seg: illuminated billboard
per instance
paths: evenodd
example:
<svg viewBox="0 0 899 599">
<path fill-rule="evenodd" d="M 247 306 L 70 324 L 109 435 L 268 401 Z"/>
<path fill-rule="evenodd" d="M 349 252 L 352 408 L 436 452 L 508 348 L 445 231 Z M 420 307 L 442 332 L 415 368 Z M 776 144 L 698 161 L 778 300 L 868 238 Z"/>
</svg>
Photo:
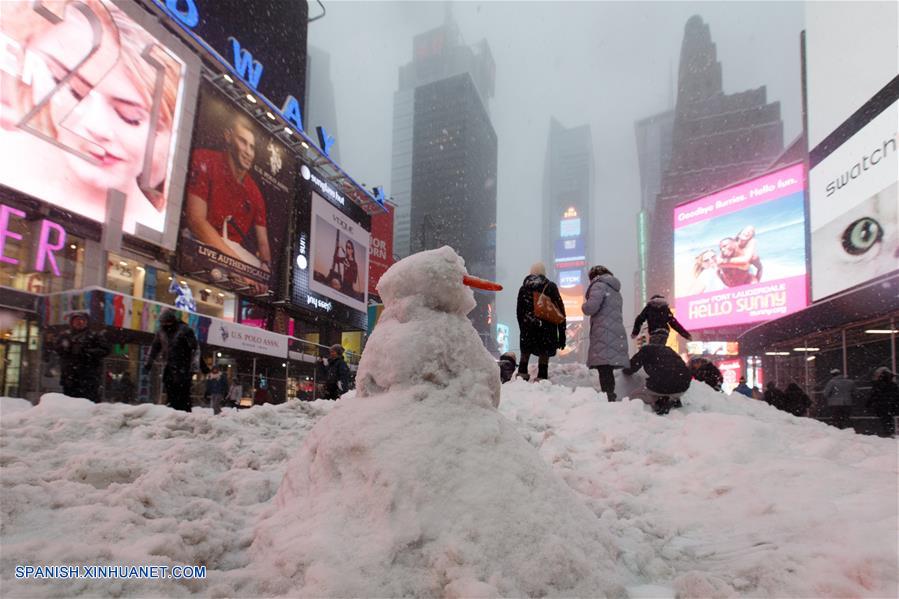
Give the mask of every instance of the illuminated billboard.
<svg viewBox="0 0 899 599">
<path fill-rule="evenodd" d="M 122 229 L 127 233 L 139 234 L 137 223 L 155 232 L 163 232 L 171 206 L 180 204 L 172 201 L 171 172 L 182 102 L 185 62 L 109 0 L 84 0 L 80 2 L 5 0 L 0 15 L 2 90 L 0 105 L 0 180 L 2 184 L 98 222 L 107 222 L 107 191 L 119 190 L 125 197 Z"/>
<path fill-rule="evenodd" d="M 899 270 L 899 195 L 896 188 L 899 175 L 899 154 L 897 144 L 899 133 L 899 101 L 890 106 L 811 169 L 809 180 L 809 215 L 811 234 L 811 279 L 812 299 L 816 301 L 844 290 Z"/>
<path fill-rule="evenodd" d="M 309 283 L 310 290 L 330 298 L 352 308 L 363 312 L 367 311 L 368 277 L 369 260 L 368 256 L 370 233 L 316 193 L 313 193 L 311 233 L 310 240 L 312 251 L 312 277 Z"/>
<path fill-rule="evenodd" d="M 804 189 L 805 179 L 802 165 L 793 165 L 677 207 L 674 212 L 675 297 L 677 318 L 688 329 L 700 329 L 766 321 L 797 311 L 807 305 Z"/>
<path fill-rule="evenodd" d="M 180 269 L 185 272 L 209 272 L 213 280 L 229 279 L 235 283 L 251 287 L 258 296 L 276 287 L 282 267 L 287 231 L 287 215 L 296 187 L 297 161 L 284 145 L 209 84 L 202 84 L 196 120 L 183 211 L 179 250 Z"/>
</svg>

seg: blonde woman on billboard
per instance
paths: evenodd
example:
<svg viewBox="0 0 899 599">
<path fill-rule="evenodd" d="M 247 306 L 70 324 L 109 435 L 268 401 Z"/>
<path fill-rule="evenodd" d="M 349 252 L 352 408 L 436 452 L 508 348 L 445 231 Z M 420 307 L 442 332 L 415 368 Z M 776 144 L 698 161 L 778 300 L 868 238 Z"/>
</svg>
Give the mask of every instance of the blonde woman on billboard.
<svg viewBox="0 0 899 599">
<path fill-rule="evenodd" d="M 114 188 L 126 194 L 124 231 L 133 232 L 136 221 L 160 232 L 164 226 L 166 202 L 165 183 L 182 66 L 121 10 L 106 0 L 52 1 L 33 7 L 31 1 L 6 1 L 0 14 L 0 34 L 7 38 L 4 59 L 0 62 L 2 101 L 0 108 L 0 141 L 3 148 L 0 163 L 0 182 L 98 221 L 105 222 L 107 191 Z"/>
<path fill-rule="evenodd" d="M 709 249 L 702 252 L 695 258 L 693 272 L 694 279 L 690 288 L 689 295 L 695 295 L 708 292 L 718 291 L 722 290 L 724 286 L 718 274 L 717 256 L 714 250 Z"/>
</svg>

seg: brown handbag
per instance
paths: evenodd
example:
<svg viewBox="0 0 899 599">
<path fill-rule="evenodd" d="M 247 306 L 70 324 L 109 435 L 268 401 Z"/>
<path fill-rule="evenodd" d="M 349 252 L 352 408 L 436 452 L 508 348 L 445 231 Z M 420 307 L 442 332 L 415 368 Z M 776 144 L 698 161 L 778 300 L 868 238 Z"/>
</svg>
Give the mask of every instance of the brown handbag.
<svg viewBox="0 0 899 599">
<path fill-rule="evenodd" d="M 559 309 L 552 299 L 545 294 L 546 285 L 541 292 L 533 291 L 533 295 L 534 315 L 539 319 L 557 325 L 565 321 L 565 315 Z"/>
</svg>

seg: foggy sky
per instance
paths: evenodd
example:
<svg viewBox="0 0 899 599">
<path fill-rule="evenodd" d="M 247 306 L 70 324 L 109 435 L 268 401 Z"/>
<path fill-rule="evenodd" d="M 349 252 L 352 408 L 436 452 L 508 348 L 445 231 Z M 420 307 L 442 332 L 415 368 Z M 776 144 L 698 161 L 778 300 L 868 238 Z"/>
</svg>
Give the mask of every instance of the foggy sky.
<svg viewBox="0 0 899 599">
<path fill-rule="evenodd" d="M 540 258 L 540 205 L 549 121 L 554 116 L 566 127 L 588 124 L 592 127 L 596 175 L 593 234 L 587 241 L 595 263 L 607 265 L 621 281 L 626 323 L 632 322 L 636 249 L 636 215 L 640 208 L 640 184 L 633 122 L 671 107 L 684 25 L 689 17 L 698 13 L 709 26 L 723 72 L 724 92 L 731 93 L 766 85 L 769 101 L 780 101 L 785 145 L 801 132 L 799 35 L 804 25 L 804 5 L 798 2 L 697 2 L 679 3 L 635 2 L 552 3 L 534 2 L 455 2 L 451 9 L 466 45 L 487 39 L 496 63 L 496 93 L 488 108 L 498 139 L 497 242 L 497 278 L 506 288 L 497 296 L 498 320 L 512 327 L 512 350 L 518 345 L 515 305 L 517 290 L 530 265 Z M 325 2 L 327 16 L 309 25 L 309 43 L 331 55 L 331 79 L 335 88 L 341 166 L 359 182 L 383 185 L 389 194 L 391 168 L 393 97 L 398 85 L 398 67 L 411 61 L 413 36 L 444 23 L 445 2 Z M 310 17 L 320 14 L 319 5 L 310 1 Z M 315 130 L 314 114 L 306 129 Z"/>
</svg>

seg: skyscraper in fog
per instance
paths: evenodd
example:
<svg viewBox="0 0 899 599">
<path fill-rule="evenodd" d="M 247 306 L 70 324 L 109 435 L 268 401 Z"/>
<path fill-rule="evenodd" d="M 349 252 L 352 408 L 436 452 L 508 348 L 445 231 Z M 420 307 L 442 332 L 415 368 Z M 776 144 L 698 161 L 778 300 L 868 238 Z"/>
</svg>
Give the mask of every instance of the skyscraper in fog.
<svg viewBox="0 0 899 599">
<path fill-rule="evenodd" d="M 727 95 L 722 90 L 722 64 L 717 61 L 716 46 L 712 41 L 709 26 L 698 16 L 692 16 L 686 24 L 680 59 L 677 97 L 672 134 L 672 148 L 671 159 L 661 178 L 661 189 L 653 209 L 650 240 L 649 293 L 670 295 L 673 287 L 673 210 L 676 205 L 764 172 L 783 150 L 783 129 L 779 102 L 767 103 L 765 87 Z"/>
<path fill-rule="evenodd" d="M 495 278 L 497 140 L 489 115 L 488 102 L 494 92 L 494 62 L 485 40 L 473 47 L 464 45 L 455 23 L 448 17 L 445 24 L 413 38 L 413 61 L 399 69 L 399 88 L 394 97 L 394 127 L 391 193 L 396 203 L 395 252 L 400 257 L 419 251 L 450 245 L 464 258 L 469 273 L 486 278 Z M 477 306 L 470 316 L 476 329 L 492 348 L 494 296 L 476 294 Z"/>
<path fill-rule="evenodd" d="M 595 178 L 592 133 L 589 125 L 566 128 L 553 118 L 550 122 L 543 185 L 543 210 L 542 255 L 549 276 L 557 282 L 565 304 L 568 324 L 568 339 L 562 357 L 582 361 L 585 351 L 586 331 L 580 309 L 588 282 L 586 274 L 589 262 L 588 242 L 591 238 L 591 206 L 594 201 Z"/>
<path fill-rule="evenodd" d="M 320 126 L 324 127 L 330 136 L 334 137 L 338 142 L 330 149 L 330 156 L 339 164 L 339 145 L 338 127 L 334 86 L 331 80 L 330 65 L 330 54 L 314 46 L 308 46 L 307 53 L 306 86 L 307 97 L 304 106 L 305 112 L 304 117 L 306 126 L 314 137 L 315 127 Z"/>
</svg>

